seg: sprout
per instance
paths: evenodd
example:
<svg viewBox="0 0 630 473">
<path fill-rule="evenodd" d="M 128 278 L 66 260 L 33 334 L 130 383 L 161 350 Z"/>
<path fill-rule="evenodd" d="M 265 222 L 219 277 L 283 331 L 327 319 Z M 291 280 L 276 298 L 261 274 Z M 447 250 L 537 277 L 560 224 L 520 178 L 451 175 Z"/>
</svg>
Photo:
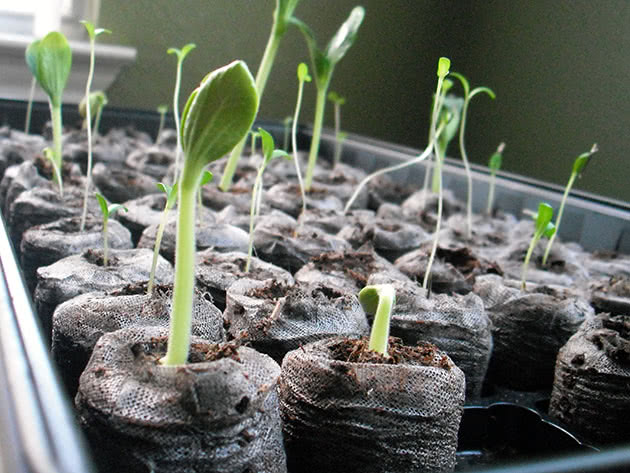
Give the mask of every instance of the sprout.
<svg viewBox="0 0 630 473">
<path fill-rule="evenodd" d="M 304 83 L 313 81 L 311 77 L 308 73 L 308 66 L 304 63 L 299 63 L 297 70 L 297 75 L 299 83 L 297 101 L 294 116 L 292 120 L 293 124 L 292 129 L 292 151 L 302 198 L 302 213 L 306 212 L 306 204 L 305 187 L 302 179 L 298 157 L 297 138 L 297 127 L 299 114 L 301 107 Z"/>
<path fill-rule="evenodd" d="M 439 192 L 439 177 L 446 153 L 449 144 L 456 135 L 459 127 L 462 109 L 465 100 L 453 95 L 445 95 L 448 90 L 452 87 L 453 82 L 445 78 L 443 88 L 443 95 L 440 106 L 441 110 L 439 116 L 441 121 L 444 121 L 445 125 L 444 129 L 438 138 L 435 165 L 432 182 L 432 190 L 435 194 Z M 440 160 L 436 159 L 439 154 Z"/>
<path fill-rule="evenodd" d="M 120 204 L 114 204 L 108 205 L 107 200 L 102 195 L 96 192 L 94 194 L 98 201 L 100 206 L 103 218 L 103 265 L 106 266 L 108 265 L 108 223 L 109 219 L 114 213 L 123 209 L 126 213 L 128 210 L 124 205 Z"/>
<path fill-rule="evenodd" d="M 499 170 L 502 164 L 502 154 L 505 147 L 505 143 L 501 142 L 499 145 L 495 153 L 490 157 L 489 161 L 488 166 L 490 170 L 490 178 L 488 196 L 486 212 L 488 215 L 492 215 L 493 207 L 494 196 L 496 176 L 497 171 Z"/>
<path fill-rule="evenodd" d="M 548 203 L 541 202 L 539 205 L 537 214 L 533 215 L 535 222 L 535 230 L 524 260 L 522 271 L 521 286 L 522 291 L 526 289 L 526 281 L 527 269 L 534 249 L 539 240 L 544 236 L 550 238 L 555 234 L 556 228 L 551 221 L 553 216 L 553 209 Z"/>
<path fill-rule="evenodd" d="M 166 195 L 166 202 L 164 207 L 159 225 L 157 230 L 152 262 L 147 290 L 147 294 L 150 296 L 152 294 L 154 283 L 159 253 L 165 227 L 168 219 L 168 215 L 170 210 L 176 202 L 178 193 L 178 185 L 177 182 L 172 186 L 167 185 L 169 184 L 159 183 L 156 184 L 159 190 L 163 191 Z"/>
<path fill-rule="evenodd" d="M 173 98 L 173 109 L 174 119 L 177 136 L 175 170 L 173 184 L 177 181 L 179 174 L 179 161 L 182 147 L 180 135 L 179 103 L 179 96 L 181 80 L 182 66 L 185 57 L 197 46 L 193 43 L 189 43 L 184 45 L 181 50 L 176 48 L 170 48 L 167 50 L 167 54 L 174 54 L 177 56 L 176 77 Z"/>
<path fill-rule="evenodd" d="M 345 97 L 339 96 L 336 92 L 332 91 L 328 93 L 328 98 L 334 105 L 334 122 L 336 143 L 335 144 L 335 149 L 333 159 L 333 167 L 336 167 L 340 160 L 343 142 L 347 136 L 347 133 L 340 131 L 341 112 L 340 111 L 341 106 L 345 104 L 346 100 Z"/>
<path fill-rule="evenodd" d="M 156 136 L 156 143 L 159 138 L 159 137 L 163 130 L 165 121 L 165 118 L 168 111 L 168 105 L 164 104 L 162 104 L 157 107 L 156 111 L 159 113 L 160 117 L 158 129 Z"/>
<path fill-rule="evenodd" d="M 341 26 L 323 51 L 318 48 L 313 32 L 308 26 L 296 18 L 294 22 L 299 28 L 306 40 L 310 55 L 315 78 L 315 83 L 317 90 L 316 106 L 312 138 L 305 181 L 306 190 L 310 190 L 313 176 L 314 169 L 318 154 L 327 92 L 335 65 L 342 59 L 355 40 L 359 28 L 366 12 L 363 7 L 357 6 L 351 12 L 348 18 Z"/>
<path fill-rule="evenodd" d="M 291 130 L 292 120 L 293 120 L 292 116 L 286 116 L 282 123 L 283 123 L 283 149 L 288 152 L 288 147 L 289 137 Z"/>
<path fill-rule="evenodd" d="M 92 129 L 92 135 L 98 135 L 98 131 L 103 109 L 108 103 L 107 95 L 102 91 L 95 91 L 90 93 L 89 97 L 90 107 L 90 117 L 93 122 Z M 82 128 L 87 130 L 88 123 L 87 116 L 87 102 L 85 96 L 84 96 L 78 106 L 79 114 L 83 119 Z"/>
<path fill-rule="evenodd" d="M 294 23 L 293 13 L 299 1 L 300 0 L 276 0 L 276 5 L 273 17 L 274 19 L 272 29 L 259 68 L 256 75 L 256 89 L 259 99 L 262 98 L 266 83 L 272 68 L 279 45 L 290 24 Z M 245 144 L 245 137 L 236 146 L 232 151 L 224 169 L 219 188 L 224 191 L 229 190 L 236 169 Z"/>
<path fill-rule="evenodd" d="M 260 138 L 260 133 L 256 131 L 252 130 L 250 130 L 249 135 L 251 136 L 250 155 L 250 160 L 253 162 L 256 152 L 256 141 L 259 136 Z"/>
<path fill-rule="evenodd" d="M 179 180 L 177 234 L 175 261 L 175 275 L 168 350 L 161 363 L 168 365 L 184 364 L 187 360 L 190 344 L 192 303 L 195 278 L 195 218 L 196 194 L 206 165 L 222 157 L 246 136 L 255 118 L 258 106 L 258 97 L 254 80 L 244 62 L 236 61 L 208 74 L 190 96 L 183 110 L 180 137 L 185 160 Z"/>
<path fill-rule="evenodd" d="M 472 177 L 465 147 L 464 140 L 467 114 L 470 101 L 475 95 L 482 93 L 487 93 L 492 99 L 496 98 L 494 92 L 490 89 L 486 87 L 477 87 L 471 91 L 468 80 L 461 74 L 454 72 L 451 74 L 460 81 L 464 90 L 464 100 L 459 137 L 459 142 L 460 154 L 465 167 L 467 179 L 467 237 L 470 239 L 472 235 Z"/>
<path fill-rule="evenodd" d="M 365 312 L 374 316 L 368 348 L 384 356 L 388 356 L 388 344 L 391 316 L 395 302 L 395 290 L 393 286 L 389 284 L 373 285 L 364 287 L 359 293 L 359 300 Z"/>
<path fill-rule="evenodd" d="M 589 162 L 592 155 L 598 151 L 597 143 L 593 145 L 590 151 L 583 153 L 576 158 L 573 165 L 571 174 L 563 195 L 555 224 L 556 226 L 556 231 L 549 240 L 542 260 L 542 265 L 546 265 L 549 254 L 558 230 L 559 229 L 566 201 L 576 178 L 581 176 L 581 174 Z"/>
<path fill-rule="evenodd" d="M 58 32 L 51 32 L 42 39 L 32 42 L 28 47 L 25 54 L 28 67 L 40 86 L 48 94 L 53 132 L 53 148 L 44 154 L 49 157 L 53 166 L 54 177 L 59 187 L 60 196 L 63 196 L 62 167 L 62 145 L 61 141 L 62 129 L 62 116 L 61 112 L 63 91 L 66 85 L 72 64 L 72 52 L 65 36 Z"/>
<path fill-rule="evenodd" d="M 275 149 L 275 144 L 272 135 L 262 128 L 258 128 L 258 134 L 261 138 L 263 151 L 263 159 L 259 167 L 255 180 L 252 192 L 250 211 L 249 237 L 248 252 L 245 269 L 245 273 L 249 272 L 253 250 L 253 245 L 255 226 L 255 220 L 259 214 L 262 199 L 263 183 L 263 174 L 266 167 L 274 158 L 281 157 L 291 157 L 283 150 Z"/>
</svg>

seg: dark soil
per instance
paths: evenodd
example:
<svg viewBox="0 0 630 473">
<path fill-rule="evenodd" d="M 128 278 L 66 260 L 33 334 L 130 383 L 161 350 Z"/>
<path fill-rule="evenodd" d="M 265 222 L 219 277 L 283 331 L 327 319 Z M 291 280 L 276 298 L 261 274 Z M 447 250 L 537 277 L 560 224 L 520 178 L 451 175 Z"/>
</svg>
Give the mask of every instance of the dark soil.
<svg viewBox="0 0 630 473">
<path fill-rule="evenodd" d="M 192 364 L 206 362 L 215 361 L 225 358 L 230 358 L 235 361 L 241 363 L 238 353 L 238 348 L 242 345 L 236 342 L 220 343 L 192 343 L 190 347 L 190 351 L 187 363 Z M 131 349 L 139 364 L 150 363 L 158 364 L 160 359 L 166 354 L 168 337 L 160 337 L 158 338 L 152 338 L 148 343 L 138 343 L 132 346 Z"/>
</svg>

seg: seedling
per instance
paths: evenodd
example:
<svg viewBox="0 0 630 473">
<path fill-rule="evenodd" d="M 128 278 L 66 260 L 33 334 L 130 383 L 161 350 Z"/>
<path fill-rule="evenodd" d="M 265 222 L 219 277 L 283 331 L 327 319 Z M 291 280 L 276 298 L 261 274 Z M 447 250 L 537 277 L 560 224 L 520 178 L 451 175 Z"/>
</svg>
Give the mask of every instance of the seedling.
<svg viewBox="0 0 630 473">
<path fill-rule="evenodd" d="M 487 87 L 477 87 L 471 90 L 468 80 L 461 74 L 454 72 L 451 74 L 460 81 L 464 90 L 464 99 L 459 137 L 459 142 L 460 154 L 465 168 L 467 179 L 467 237 L 471 239 L 472 233 L 472 177 L 465 147 L 465 142 L 464 140 L 467 114 L 470 101 L 474 96 L 481 93 L 485 93 L 495 100 L 495 93 Z"/>
<path fill-rule="evenodd" d="M 292 121 L 292 116 L 287 116 L 283 121 L 283 149 L 288 152 L 289 136 L 290 136 Z"/>
<path fill-rule="evenodd" d="M 286 157 L 290 159 L 290 155 L 283 150 L 275 149 L 275 144 L 272 135 L 262 128 L 258 128 L 258 133 L 261 138 L 263 153 L 263 159 L 259 167 L 255 180 L 252 192 L 250 211 L 249 237 L 248 252 L 245 269 L 245 273 L 249 272 L 253 250 L 253 246 L 255 226 L 255 221 L 259 214 L 262 199 L 263 185 L 263 174 L 266 167 L 274 158 L 281 157 Z"/>
<path fill-rule="evenodd" d="M 542 261 L 542 266 L 546 265 L 549 254 L 561 222 L 565 204 L 571 189 L 577 177 L 581 177 L 581 174 L 589 162 L 592 155 L 598 151 L 598 147 L 597 144 L 593 144 L 591 151 L 580 154 L 574 161 L 571 174 L 563 195 L 555 224 L 556 228 L 556 232 L 551 236 L 546 247 Z"/>
<path fill-rule="evenodd" d="M 300 0 L 276 0 L 276 5 L 273 16 L 273 26 L 258 70 L 256 76 L 256 89 L 259 99 L 261 99 L 270 73 L 272 68 L 279 45 L 290 24 L 293 24 L 295 20 L 292 15 L 299 1 Z M 225 166 L 219 188 L 223 191 L 229 190 L 235 172 L 244 147 L 246 136 L 234 147 Z"/>
<path fill-rule="evenodd" d="M 535 223 L 535 230 L 524 260 L 522 271 L 521 286 L 522 291 L 526 289 L 526 280 L 527 270 L 532 253 L 538 242 L 543 236 L 550 238 L 555 234 L 556 228 L 552 222 L 553 214 L 553 209 L 548 203 L 541 202 L 539 205 L 537 214 L 533 215 Z"/>
<path fill-rule="evenodd" d="M 120 204 L 114 204 L 108 205 L 107 200 L 100 194 L 97 192 L 94 194 L 98 201 L 101 209 L 103 220 L 103 265 L 106 266 L 108 265 L 108 223 L 110 216 L 111 216 L 118 211 L 123 210 L 127 213 L 128 209 L 124 205 Z"/>
<path fill-rule="evenodd" d="M 344 214 L 347 213 L 365 185 L 374 178 L 380 175 L 399 170 L 423 161 L 429 157 L 436 146 L 436 137 L 440 136 L 445 126 L 443 122 L 438 126 L 437 122 L 438 112 L 438 101 L 434 100 L 429 133 L 429 142 L 423 152 L 416 157 L 406 162 L 378 170 L 367 176 L 360 182 L 357 188 L 348 201 L 344 209 Z M 448 70 L 450 66 L 450 60 L 445 57 L 441 57 L 438 62 L 437 74 L 438 78 L 435 96 L 437 97 L 441 96 L 444 77 L 448 74 Z"/>
<path fill-rule="evenodd" d="M 182 364 L 187 361 L 191 334 L 191 319 L 195 272 L 195 220 L 196 196 L 205 166 L 226 154 L 247 135 L 255 118 L 258 106 L 258 97 L 254 80 L 244 62 L 236 61 L 208 74 L 190 96 L 183 110 L 180 136 L 184 159 L 181 176 L 178 181 L 178 210 L 175 263 L 175 275 L 168 350 L 161 362 L 166 365 Z"/>
<path fill-rule="evenodd" d="M 158 129 L 156 136 L 156 141 L 157 141 L 164 128 L 165 118 L 168 111 L 168 105 L 164 104 L 162 104 L 158 106 L 156 110 L 160 116 L 159 124 Z"/>
<path fill-rule="evenodd" d="M 89 94 L 91 120 L 93 121 L 92 130 L 92 137 L 94 142 L 94 136 L 98 134 L 103 108 L 109 103 L 106 94 L 102 91 L 94 91 Z M 82 128 L 87 130 L 88 123 L 87 114 L 87 102 L 84 96 L 79 104 L 79 114 L 83 119 Z"/>
<path fill-rule="evenodd" d="M 359 293 L 359 300 L 365 312 L 374 316 L 368 348 L 387 357 L 389 356 L 388 351 L 388 342 L 389 336 L 391 315 L 395 304 L 395 290 L 393 286 L 389 284 L 373 285 L 364 287 Z"/>
<path fill-rule="evenodd" d="M 253 162 L 255 157 L 256 151 L 256 142 L 258 137 L 260 137 L 260 133 L 256 131 L 252 130 L 249 133 L 251 137 L 250 154 L 250 158 L 251 162 Z"/>
<path fill-rule="evenodd" d="M 65 36 L 58 32 L 51 32 L 42 39 L 31 42 L 26 51 L 26 60 L 28 67 L 40 86 L 48 94 L 53 132 L 53 148 L 44 154 L 50 158 L 53 168 L 54 178 L 59 187 L 60 196 L 63 196 L 62 167 L 62 116 L 61 112 L 63 91 L 67 82 L 72 63 L 72 52 Z"/>
<path fill-rule="evenodd" d="M 308 73 L 308 66 L 304 63 L 299 63 L 297 70 L 297 74 L 299 85 L 295 113 L 294 112 L 292 131 L 292 145 L 293 159 L 295 164 L 297 176 L 302 198 L 302 213 L 306 212 L 306 202 L 305 187 L 302 178 L 298 156 L 297 137 L 297 127 L 302 100 L 303 92 L 303 87 L 305 82 L 311 82 L 312 78 Z"/>
<path fill-rule="evenodd" d="M 175 125 L 177 136 L 176 155 L 174 179 L 173 183 L 177 182 L 180 167 L 179 163 L 181 152 L 182 152 L 181 147 L 182 147 L 180 133 L 179 104 L 179 96 L 181 83 L 182 65 L 185 58 L 196 46 L 194 43 L 188 43 L 180 49 L 176 48 L 170 48 L 167 50 L 167 54 L 175 54 L 177 58 L 176 74 L 176 78 L 173 97 L 173 112 Z"/>
<path fill-rule="evenodd" d="M 445 122 L 444 131 L 438 136 L 435 164 L 435 169 L 433 173 L 432 186 L 432 191 L 438 194 L 439 179 L 439 175 L 444 162 L 448 146 L 456 135 L 459 128 L 463 104 L 464 100 L 451 94 L 446 95 L 447 92 L 453 85 L 452 81 L 445 79 L 443 89 L 441 103 L 441 110 L 439 116 L 439 120 Z M 436 159 L 439 155 L 440 159 Z"/>
<path fill-rule="evenodd" d="M 329 42 L 324 51 L 319 49 L 312 30 L 302 21 L 295 19 L 294 22 L 299 28 L 306 40 L 310 55 L 315 78 L 315 83 L 317 90 L 315 115 L 307 169 L 305 180 L 305 187 L 307 191 L 311 188 L 313 175 L 319 149 L 320 139 L 324 116 L 327 93 L 335 66 L 344 56 L 353 44 L 365 14 L 364 7 L 356 6 L 351 12 L 348 18 L 341 26 Z"/>
<path fill-rule="evenodd" d="M 169 211 L 174 205 L 177 200 L 178 190 L 177 181 L 172 187 L 167 184 L 161 183 L 156 184 L 159 190 L 163 191 L 166 195 L 166 200 L 159 225 L 156 234 L 152 263 L 147 290 L 148 296 L 152 295 L 159 253 L 165 227 L 168 220 Z"/>
<path fill-rule="evenodd" d="M 345 97 L 340 96 L 334 91 L 330 91 L 328 94 L 328 98 L 334 105 L 334 117 L 335 139 L 336 139 L 333 160 L 333 167 L 336 167 L 340 160 L 343 142 L 347 136 L 347 133 L 340 131 L 341 113 L 341 106 L 345 104 L 346 100 Z"/>
<path fill-rule="evenodd" d="M 506 144 L 502 142 L 498 147 L 495 153 L 490 157 L 489 161 L 488 166 L 490 170 L 490 178 L 488 196 L 486 212 L 487 215 L 492 215 L 494 201 L 495 187 L 496 175 L 497 171 L 501 168 L 502 162 L 502 154 Z"/>
<path fill-rule="evenodd" d="M 213 174 L 209 171 L 205 170 L 202 175 L 201 182 L 200 180 L 199 188 L 197 193 L 198 197 L 198 205 L 201 206 L 202 204 L 202 188 L 213 180 Z"/>
</svg>

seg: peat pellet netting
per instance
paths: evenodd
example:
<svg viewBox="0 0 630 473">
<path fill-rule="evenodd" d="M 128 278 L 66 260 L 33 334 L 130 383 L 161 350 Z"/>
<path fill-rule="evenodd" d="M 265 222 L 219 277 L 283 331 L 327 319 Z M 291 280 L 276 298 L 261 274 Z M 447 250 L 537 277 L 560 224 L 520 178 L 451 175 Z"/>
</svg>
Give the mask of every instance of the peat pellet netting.
<svg viewBox="0 0 630 473">
<path fill-rule="evenodd" d="M 102 472 L 158 472 L 165 473 L 238 472 L 285 473 L 286 467 L 276 389 L 280 368 L 271 358 L 250 348 L 226 344 L 215 344 L 193 336 L 189 362 L 183 365 L 165 366 L 158 363 L 166 350 L 167 330 L 154 327 L 133 327 L 104 335 L 97 344 L 90 362 L 82 376 L 75 402 L 80 420 Z"/>
<path fill-rule="evenodd" d="M 284 358 L 279 386 L 280 404 L 289 469 L 293 472 L 349 471 L 374 472 L 446 472 L 454 469 L 458 429 L 463 410 L 465 387 L 464 373 L 441 351 L 429 343 L 417 348 L 420 357 L 403 360 L 398 364 L 344 361 L 334 358 L 332 354 L 353 341 L 337 337 L 312 343 L 288 353 Z"/>
</svg>

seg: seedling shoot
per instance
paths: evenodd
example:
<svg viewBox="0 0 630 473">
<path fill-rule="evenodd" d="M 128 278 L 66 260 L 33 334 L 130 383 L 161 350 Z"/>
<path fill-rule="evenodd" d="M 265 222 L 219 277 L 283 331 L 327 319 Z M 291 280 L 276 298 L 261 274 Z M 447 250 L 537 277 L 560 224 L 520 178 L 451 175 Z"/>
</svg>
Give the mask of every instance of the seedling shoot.
<svg viewBox="0 0 630 473">
<path fill-rule="evenodd" d="M 345 97 L 340 96 L 334 91 L 330 91 L 328 94 L 328 100 L 334 104 L 334 118 L 335 140 L 336 138 L 333 160 L 333 167 L 336 167 L 340 160 L 343 142 L 347 136 L 347 133 L 345 133 L 340 130 L 341 114 L 341 106 L 346 103 Z"/>
<path fill-rule="evenodd" d="M 188 357 L 191 332 L 191 317 L 194 286 L 195 252 L 195 219 L 196 197 L 206 165 L 220 158 L 233 149 L 235 145 L 245 138 L 252 125 L 258 109 L 258 96 L 254 80 L 244 62 L 235 61 L 207 75 L 189 97 L 182 114 L 180 136 L 184 159 L 181 176 L 178 180 L 178 209 L 175 262 L 175 275 L 169 339 L 167 352 L 161 362 L 166 365 L 176 365 L 186 363 Z"/>
<path fill-rule="evenodd" d="M 388 345 L 391 315 L 395 304 L 395 290 L 391 284 L 384 284 L 382 285 L 372 285 L 364 287 L 359 293 L 359 300 L 365 312 L 374 316 L 369 342 L 368 349 L 389 357 L 388 350 Z"/>
<path fill-rule="evenodd" d="M 446 94 L 453 84 L 449 79 L 445 79 L 444 81 L 440 107 L 441 107 L 438 117 L 439 121 L 445 124 L 443 132 L 438 137 L 435 158 L 435 169 L 432 178 L 432 190 L 435 194 L 439 192 L 439 175 L 444 162 L 448 146 L 453 139 L 457 134 L 460 122 L 462 109 L 464 103 L 463 99 L 450 94 Z M 439 155 L 440 159 L 436 159 Z"/>
<path fill-rule="evenodd" d="M 161 134 L 164 128 L 165 118 L 168 111 L 168 105 L 164 104 L 162 104 L 158 106 L 156 110 L 160 116 L 159 124 L 158 129 L 156 135 L 156 141 L 158 141 Z"/>
<path fill-rule="evenodd" d="M 297 70 L 297 75 L 299 84 L 298 89 L 298 93 L 295 112 L 292 121 L 293 124 L 292 129 L 292 145 L 293 159 L 295 164 L 297 176 L 302 198 L 302 213 L 306 212 L 306 201 L 305 188 L 301 173 L 298 155 L 297 138 L 297 126 L 299 118 L 299 114 L 301 107 L 303 92 L 303 87 L 305 82 L 311 82 L 312 79 L 308 72 L 308 66 L 304 63 L 299 63 Z"/>
<path fill-rule="evenodd" d="M 528 266 L 534 249 L 540 239 L 544 236 L 551 238 L 557 229 L 552 222 L 553 214 L 553 209 L 548 203 L 541 202 L 538 208 L 538 212 L 533 217 L 535 221 L 535 230 L 529 245 L 524 261 L 522 269 L 521 286 L 522 291 L 526 289 L 526 278 Z"/>
<path fill-rule="evenodd" d="M 292 120 L 292 116 L 287 116 L 283 121 L 283 149 L 288 152 L 289 138 L 291 130 Z"/>
<path fill-rule="evenodd" d="M 108 221 L 111 216 L 118 211 L 123 210 L 127 212 L 128 209 L 122 204 L 108 204 L 104 196 L 103 196 L 97 192 L 94 194 L 99 204 L 101 209 L 103 220 L 103 227 L 102 231 L 103 237 L 103 265 L 108 266 L 108 256 L 109 251 L 108 244 Z"/>
<path fill-rule="evenodd" d="M 502 162 L 502 154 L 505 147 L 505 143 L 501 142 L 499 145 L 495 153 L 490 157 L 489 161 L 488 166 L 490 170 L 490 177 L 486 213 L 488 215 L 492 215 L 493 210 L 495 190 L 496 176 L 497 171 L 501 168 Z"/>
<path fill-rule="evenodd" d="M 593 144 L 591 150 L 578 156 L 574 161 L 571 174 L 563 195 L 555 224 L 556 230 L 549 240 L 544 253 L 542 264 L 546 265 L 549 254 L 554 241 L 560 226 L 565 204 L 572 187 L 577 177 L 580 177 L 583 171 L 590 160 L 591 156 L 598 151 L 597 144 Z"/>
</svg>

